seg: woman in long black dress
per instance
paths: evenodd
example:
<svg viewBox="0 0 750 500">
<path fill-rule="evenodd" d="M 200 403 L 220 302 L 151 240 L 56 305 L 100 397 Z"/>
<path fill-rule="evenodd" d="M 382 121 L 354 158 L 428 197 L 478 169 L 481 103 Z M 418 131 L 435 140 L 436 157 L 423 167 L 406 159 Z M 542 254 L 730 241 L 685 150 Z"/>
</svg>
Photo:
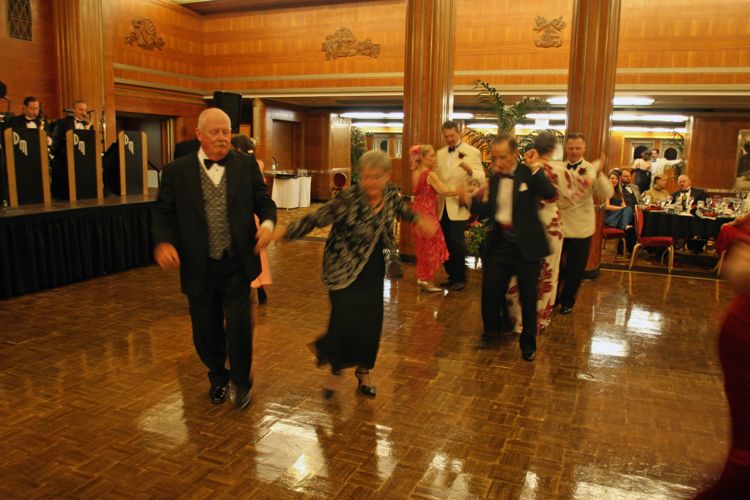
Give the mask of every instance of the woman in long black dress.
<svg viewBox="0 0 750 500">
<path fill-rule="evenodd" d="M 276 228 L 273 239 L 298 239 L 317 227 L 333 224 L 325 246 L 323 264 L 323 281 L 329 291 L 331 312 L 327 333 L 312 343 L 319 365 L 330 364 L 332 376 L 326 385 L 326 398 L 332 395 L 342 369 L 354 366 L 360 392 L 373 397 L 376 392 L 370 381 L 369 372 L 374 367 L 379 346 L 383 320 L 383 283 L 386 266 L 386 255 L 395 255 L 395 245 L 392 228 L 397 216 L 412 222 L 426 235 L 434 234 L 436 226 L 427 219 L 419 218 L 406 207 L 396 187 L 389 183 L 391 158 L 383 152 L 375 150 L 365 153 L 359 160 L 360 183 L 344 190 L 318 210 L 291 223 L 287 228 Z"/>
</svg>

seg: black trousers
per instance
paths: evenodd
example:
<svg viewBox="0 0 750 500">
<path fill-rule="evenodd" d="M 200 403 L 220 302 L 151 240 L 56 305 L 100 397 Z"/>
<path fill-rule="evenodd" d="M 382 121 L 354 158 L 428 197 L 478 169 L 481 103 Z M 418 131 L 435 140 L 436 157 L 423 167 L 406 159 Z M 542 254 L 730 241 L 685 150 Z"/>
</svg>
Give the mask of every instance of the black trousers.
<svg viewBox="0 0 750 500">
<path fill-rule="evenodd" d="M 444 263 L 444 267 L 448 275 L 449 281 L 455 283 L 466 283 L 467 279 L 467 274 L 465 262 L 466 251 L 465 240 L 465 230 L 467 225 L 467 221 L 453 221 L 448 216 L 448 211 L 446 206 L 440 222 L 449 255 L 449 259 Z"/>
<path fill-rule="evenodd" d="M 591 242 L 591 237 L 585 238 L 565 238 L 563 244 L 560 273 L 559 274 L 562 285 L 560 293 L 557 302 L 564 307 L 573 307 L 575 303 L 576 297 L 585 273 L 585 269 L 589 254 Z"/>
<path fill-rule="evenodd" d="M 491 233 L 488 238 L 483 260 L 482 311 L 484 330 L 489 333 L 501 331 L 502 326 L 505 297 L 511 277 L 515 275 L 517 279 L 522 312 L 523 329 L 520 339 L 520 347 L 525 352 L 536 350 L 537 306 L 538 282 L 541 260 L 528 261 L 524 260 L 518 244 L 506 241 L 499 236 L 495 236 Z"/>
<path fill-rule="evenodd" d="M 237 387 L 251 387 L 250 374 L 252 358 L 252 331 L 249 295 L 250 285 L 245 276 L 240 259 L 236 257 L 226 257 L 220 260 L 208 259 L 207 282 L 201 295 L 188 297 L 193 331 L 193 339 L 196 350 L 200 358 L 209 369 L 208 376 L 212 386 L 226 385 L 230 379 Z M 228 353 L 231 371 L 225 367 Z"/>
</svg>

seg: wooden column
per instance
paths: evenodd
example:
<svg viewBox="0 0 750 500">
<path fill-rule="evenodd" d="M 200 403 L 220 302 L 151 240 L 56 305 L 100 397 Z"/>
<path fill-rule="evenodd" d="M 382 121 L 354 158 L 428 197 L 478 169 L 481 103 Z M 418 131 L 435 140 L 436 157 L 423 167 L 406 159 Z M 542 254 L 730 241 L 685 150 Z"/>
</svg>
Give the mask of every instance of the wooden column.
<svg viewBox="0 0 750 500">
<path fill-rule="evenodd" d="M 453 107 L 453 68 L 455 49 L 455 22 L 456 8 L 454 0 L 407 0 L 406 13 L 405 65 L 404 88 L 404 120 L 402 150 L 402 193 L 411 195 L 409 149 L 412 145 L 428 143 L 439 149 L 443 142 L 441 128 L 442 123 L 448 119 Z M 409 259 L 414 253 L 409 224 L 402 222 L 400 234 L 400 255 Z"/>
<path fill-rule="evenodd" d="M 586 138 L 588 159 L 596 159 L 607 150 L 610 131 L 610 119 L 612 111 L 612 100 L 614 96 L 618 48 L 621 0 L 574 0 L 570 63 L 568 85 L 567 122 L 567 130 L 582 132 Z M 592 241 L 589 259 L 586 269 L 588 277 L 592 277 L 598 274 L 601 258 L 601 232 L 603 213 L 597 212 L 597 229 Z"/>
<path fill-rule="evenodd" d="M 115 128 L 114 85 L 112 71 L 112 57 L 106 57 L 112 50 L 111 36 L 105 37 L 105 17 L 103 11 L 103 0 L 52 0 L 55 26 L 58 72 L 58 94 L 62 109 L 69 108 L 79 99 L 86 101 L 89 108 L 95 110 L 93 116 L 98 128 L 103 112 L 108 123 L 107 144 L 114 140 Z"/>
</svg>

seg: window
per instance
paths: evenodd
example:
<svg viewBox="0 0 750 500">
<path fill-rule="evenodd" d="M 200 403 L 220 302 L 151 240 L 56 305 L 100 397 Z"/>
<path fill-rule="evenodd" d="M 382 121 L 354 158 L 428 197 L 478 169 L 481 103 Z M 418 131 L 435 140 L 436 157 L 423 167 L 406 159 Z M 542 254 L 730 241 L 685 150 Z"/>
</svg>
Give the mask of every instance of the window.
<svg viewBox="0 0 750 500">
<path fill-rule="evenodd" d="M 14 38 L 31 41 L 32 39 L 32 22 L 30 0 L 8 0 L 7 7 L 8 27 L 9 37 Z"/>
</svg>

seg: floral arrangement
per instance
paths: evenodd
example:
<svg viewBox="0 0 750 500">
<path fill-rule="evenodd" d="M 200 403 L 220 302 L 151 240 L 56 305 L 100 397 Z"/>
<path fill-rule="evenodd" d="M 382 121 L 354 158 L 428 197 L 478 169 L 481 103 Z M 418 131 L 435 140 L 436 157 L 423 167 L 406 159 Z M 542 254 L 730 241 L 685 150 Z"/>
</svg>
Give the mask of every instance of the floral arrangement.
<svg viewBox="0 0 750 500">
<path fill-rule="evenodd" d="M 476 257 L 480 256 L 482 248 L 487 236 L 489 228 L 489 219 L 482 219 L 484 220 L 475 219 L 469 224 L 465 233 L 467 244 L 467 250 L 469 254 Z"/>
</svg>

